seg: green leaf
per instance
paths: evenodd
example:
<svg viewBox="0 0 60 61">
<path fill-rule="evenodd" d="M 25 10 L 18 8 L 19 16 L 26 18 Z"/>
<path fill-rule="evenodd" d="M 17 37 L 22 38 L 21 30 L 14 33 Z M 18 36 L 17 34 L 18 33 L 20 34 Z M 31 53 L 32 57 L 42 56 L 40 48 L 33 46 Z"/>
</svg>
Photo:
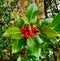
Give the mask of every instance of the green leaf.
<svg viewBox="0 0 60 61">
<path fill-rule="evenodd" d="M 54 18 L 47 18 L 42 21 L 43 24 L 47 24 L 50 25 L 52 23 L 53 19 Z"/>
<path fill-rule="evenodd" d="M 3 14 L 3 12 L 0 12 L 0 16 L 4 15 Z"/>
<path fill-rule="evenodd" d="M 27 17 L 29 22 L 35 23 L 37 19 L 37 15 L 39 11 L 39 10 L 35 3 L 32 3 L 28 8 L 26 13 L 26 17 Z"/>
<path fill-rule="evenodd" d="M 7 29 L 3 35 L 4 36 L 9 36 L 7 35 L 11 36 L 12 39 L 21 39 L 23 37 L 22 33 L 21 33 L 19 28 L 15 27 L 11 27 Z"/>
<path fill-rule="evenodd" d="M 23 59 L 19 56 L 17 60 L 17 61 L 21 61 Z"/>
<path fill-rule="evenodd" d="M 11 15 L 13 15 L 15 19 L 19 20 L 20 19 L 20 15 L 15 12 L 12 12 Z"/>
<path fill-rule="evenodd" d="M 22 27 L 24 23 L 23 20 L 19 19 L 21 18 L 20 15 L 15 12 L 13 12 L 12 15 L 14 15 L 15 20 L 14 23 L 15 26 L 20 28 L 21 27 Z"/>
<path fill-rule="evenodd" d="M 15 26 L 21 28 L 24 24 L 24 22 L 20 20 L 15 20 L 14 23 Z"/>
<path fill-rule="evenodd" d="M 41 52 L 40 43 L 42 43 L 42 41 L 39 36 L 37 36 L 33 38 L 29 38 L 27 41 L 27 44 L 31 51 L 32 51 L 32 55 L 34 55 L 39 61 L 39 56 L 41 56 Z"/>
<path fill-rule="evenodd" d="M 60 13 L 58 13 L 58 14 L 53 20 L 51 26 L 54 28 L 60 21 Z"/>
<path fill-rule="evenodd" d="M 45 21 L 48 21 L 46 22 L 51 23 L 53 20 L 53 18 L 46 18 Z"/>
<path fill-rule="evenodd" d="M 39 21 L 39 27 L 44 26 L 42 25 L 47 25 L 51 26 L 51 24 L 53 20 L 53 18 L 47 18 L 41 21 Z"/>
<path fill-rule="evenodd" d="M 26 16 L 22 17 L 21 16 L 21 20 L 25 21 L 23 22 L 30 25 L 28 20 Z"/>
<path fill-rule="evenodd" d="M 13 40 L 12 45 L 12 53 L 15 53 L 20 51 L 22 47 L 23 41 L 22 43 L 22 39 L 18 40 Z"/>
<path fill-rule="evenodd" d="M 57 32 L 53 29 L 50 27 L 46 25 L 43 25 L 40 30 L 42 31 L 40 32 L 44 34 L 48 37 L 46 38 L 52 38 L 57 37 Z"/>
<path fill-rule="evenodd" d="M 38 60 L 36 56 L 32 55 L 30 55 L 28 59 L 30 60 L 28 61 L 41 61 L 39 60 Z"/>
<path fill-rule="evenodd" d="M 30 48 L 31 52 L 34 53 L 39 50 L 40 46 L 39 40 L 38 42 L 35 38 L 31 38 L 31 37 L 27 39 L 27 47 Z"/>
<path fill-rule="evenodd" d="M 60 61 L 60 55 L 59 53 L 57 60 L 58 61 Z"/>
<path fill-rule="evenodd" d="M 39 60 L 37 61 L 40 61 L 39 57 L 41 56 L 41 48 L 38 48 L 40 49 L 33 54 L 35 56 L 37 56 L 35 57 Z"/>
<path fill-rule="evenodd" d="M 35 43 L 32 38 L 29 38 L 27 39 L 27 43 L 28 49 L 29 47 L 31 51 L 34 52 L 35 47 Z"/>
<path fill-rule="evenodd" d="M 54 27 L 55 31 L 60 34 L 60 23 Z"/>
<path fill-rule="evenodd" d="M 37 36 L 33 39 L 36 40 L 39 44 L 43 43 L 43 41 L 39 36 Z"/>
</svg>

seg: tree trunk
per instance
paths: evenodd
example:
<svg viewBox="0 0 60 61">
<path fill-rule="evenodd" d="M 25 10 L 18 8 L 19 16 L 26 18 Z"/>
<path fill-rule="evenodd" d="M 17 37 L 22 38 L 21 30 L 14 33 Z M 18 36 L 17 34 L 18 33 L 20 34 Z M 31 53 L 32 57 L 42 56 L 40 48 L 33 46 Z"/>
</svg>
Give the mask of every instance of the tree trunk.
<svg viewBox="0 0 60 61">
<path fill-rule="evenodd" d="M 46 0 L 44 0 L 44 8 L 45 14 L 45 18 L 48 18 L 47 13 L 46 2 Z"/>
</svg>

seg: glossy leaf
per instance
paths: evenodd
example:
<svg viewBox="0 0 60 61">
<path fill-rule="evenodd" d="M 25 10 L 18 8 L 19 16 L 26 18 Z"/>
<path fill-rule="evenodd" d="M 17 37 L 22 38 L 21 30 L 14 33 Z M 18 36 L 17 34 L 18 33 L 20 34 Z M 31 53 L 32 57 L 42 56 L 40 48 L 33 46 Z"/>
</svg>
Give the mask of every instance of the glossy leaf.
<svg viewBox="0 0 60 61">
<path fill-rule="evenodd" d="M 27 47 L 30 48 L 31 52 L 33 53 L 39 50 L 40 46 L 39 40 L 38 42 L 35 38 L 31 38 L 31 37 L 27 39 Z"/>
<path fill-rule="evenodd" d="M 54 28 L 60 21 L 60 13 L 56 14 L 58 15 L 53 19 L 51 26 Z"/>
<path fill-rule="evenodd" d="M 17 61 L 21 61 L 23 59 L 19 56 L 17 60 Z"/>
<path fill-rule="evenodd" d="M 46 18 L 45 21 L 49 23 L 52 23 L 53 19 L 54 18 Z"/>
<path fill-rule="evenodd" d="M 26 17 L 27 17 L 29 22 L 35 23 L 37 19 L 37 15 L 39 11 L 39 10 L 35 3 L 32 3 L 28 8 L 26 13 Z"/>
<path fill-rule="evenodd" d="M 57 23 L 59 24 L 54 27 L 55 31 L 59 33 L 60 35 L 60 23 Z"/>
<path fill-rule="evenodd" d="M 40 31 L 48 37 L 46 38 L 53 38 L 57 37 L 57 32 L 53 29 L 50 27 L 46 25 L 43 25 L 40 30 L 42 30 Z"/>
<path fill-rule="evenodd" d="M 43 41 L 39 36 L 37 36 L 33 39 L 36 40 L 39 44 L 43 43 Z"/>
<path fill-rule="evenodd" d="M 36 61 L 40 61 L 39 57 L 41 56 L 41 48 L 39 48 L 38 51 L 37 51 L 33 54 L 38 60 Z"/>
<path fill-rule="evenodd" d="M 31 39 L 33 38 L 29 38 L 27 39 L 27 43 L 28 49 L 29 47 L 32 52 L 33 52 L 35 48 L 35 44 L 33 40 Z"/>
<path fill-rule="evenodd" d="M 22 47 L 23 41 L 22 43 L 22 39 L 18 40 L 13 40 L 12 45 L 12 53 L 15 53 L 20 51 Z"/>
<path fill-rule="evenodd" d="M 59 53 L 57 60 L 58 61 L 60 61 L 60 55 Z"/>
<path fill-rule="evenodd" d="M 42 40 L 38 37 L 40 36 L 37 36 L 33 38 L 29 38 L 27 41 L 27 44 L 31 51 L 32 51 L 32 55 L 34 55 L 37 59 L 37 61 L 39 61 L 39 57 L 41 54 L 41 50 L 40 45 L 42 42 Z"/>
<path fill-rule="evenodd" d="M 21 16 L 21 20 L 23 20 L 25 24 L 29 24 L 29 22 L 26 16 L 22 17 Z"/>
<path fill-rule="evenodd" d="M 11 36 L 12 39 L 21 39 L 23 37 L 22 33 L 21 33 L 19 28 L 15 27 L 11 27 L 7 29 L 3 35 L 4 36 Z"/>
<path fill-rule="evenodd" d="M 15 12 L 10 13 L 13 15 L 15 19 L 14 24 L 15 26 L 20 28 L 21 27 L 22 27 L 24 23 L 23 20 L 19 19 L 21 18 L 20 15 Z"/>
</svg>

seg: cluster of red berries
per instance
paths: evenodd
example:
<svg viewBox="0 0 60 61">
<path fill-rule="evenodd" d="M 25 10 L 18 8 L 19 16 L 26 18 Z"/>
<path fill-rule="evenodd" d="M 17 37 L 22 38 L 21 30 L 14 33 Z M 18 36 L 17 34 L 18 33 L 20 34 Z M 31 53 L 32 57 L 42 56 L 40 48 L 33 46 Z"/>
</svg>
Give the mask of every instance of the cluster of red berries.
<svg viewBox="0 0 60 61">
<path fill-rule="evenodd" d="M 29 27 L 27 26 L 26 26 L 20 29 L 23 34 L 25 38 L 28 38 L 29 36 L 34 37 L 37 35 L 37 31 L 36 33 L 37 29 L 35 25 L 33 25 Z"/>
<path fill-rule="evenodd" d="M 22 50 L 21 53 L 21 55 L 24 59 L 25 55 L 25 50 Z"/>
</svg>

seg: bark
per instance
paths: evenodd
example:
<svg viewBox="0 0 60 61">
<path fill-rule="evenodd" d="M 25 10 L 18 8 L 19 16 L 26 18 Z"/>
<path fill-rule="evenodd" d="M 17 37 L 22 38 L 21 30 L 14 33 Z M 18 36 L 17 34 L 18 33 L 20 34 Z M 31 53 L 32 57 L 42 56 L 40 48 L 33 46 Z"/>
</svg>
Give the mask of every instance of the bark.
<svg viewBox="0 0 60 61">
<path fill-rule="evenodd" d="M 45 18 L 48 18 L 47 13 L 46 2 L 46 0 L 44 0 L 44 8 L 45 14 Z"/>
</svg>

